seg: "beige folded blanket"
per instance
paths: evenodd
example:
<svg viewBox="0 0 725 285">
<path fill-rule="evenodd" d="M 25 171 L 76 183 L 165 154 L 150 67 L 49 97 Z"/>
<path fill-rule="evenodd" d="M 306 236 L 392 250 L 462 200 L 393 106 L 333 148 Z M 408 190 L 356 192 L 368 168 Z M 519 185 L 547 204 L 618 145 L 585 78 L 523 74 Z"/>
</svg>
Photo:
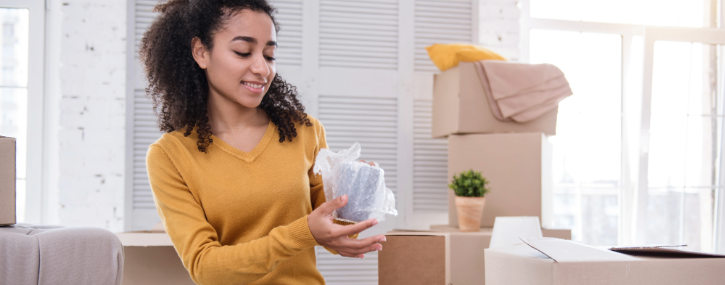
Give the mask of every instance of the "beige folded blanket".
<svg viewBox="0 0 725 285">
<path fill-rule="evenodd" d="M 562 71 L 556 66 L 549 64 L 531 64 L 515 63 L 507 61 L 489 60 L 484 60 L 475 63 L 478 74 L 493 115 L 500 121 L 513 121 L 521 123 L 532 120 L 557 107 L 559 102 L 573 93 Z"/>
</svg>

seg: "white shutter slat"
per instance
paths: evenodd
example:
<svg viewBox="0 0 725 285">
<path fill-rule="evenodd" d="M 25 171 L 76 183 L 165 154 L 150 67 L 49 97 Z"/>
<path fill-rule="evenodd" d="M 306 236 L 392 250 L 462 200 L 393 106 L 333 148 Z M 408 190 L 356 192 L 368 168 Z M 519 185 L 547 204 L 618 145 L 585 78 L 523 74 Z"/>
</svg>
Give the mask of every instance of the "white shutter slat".
<svg viewBox="0 0 725 285">
<path fill-rule="evenodd" d="M 277 41 L 278 45 L 275 57 L 277 65 L 290 66 L 296 66 L 298 67 L 302 65 L 302 48 L 303 14 L 303 0 L 273 0 L 269 2 L 277 11 L 275 17 L 281 27 L 277 37 Z"/>
<path fill-rule="evenodd" d="M 342 1 L 320 0 L 320 24 L 319 43 L 320 66 L 333 67 L 384 69 L 397 69 L 398 65 L 398 4 L 396 0 L 385 1 L 381 0 L 375 1 Z"/>
<path fill-rule="evenodd" d="M 414 100 L 414 113 L 413 168 L 413 210 L 417 212 L 447 212 L 447 139 L 431 139 L 431 124 L 432 100 Z"/>
<path fill-rule="evenodd" d="M 396 98 L 358 97 L 319 95 L 319 113 L 318 118 L 325 128 L 329 148 L 334 151 L 338 151 L 349 148 L 354 142 L 359 142 L 362 148 L 361 159 L 377 162 L 385 171 L 385 178 L 386 186 L 397 193 L 397 187 L 398 167 L 397 163 L 398 127 L 397 119 L 398 115 L 398 102 Z M 318 268 L 324 277 L 327 284 L 333 285 L 344 284 L 378 284 L 377 252 L 367 253 L 365 259 L 346 258 L 331 254 L 321 247 L 316 247 Z"/>
<path fill-rule="evenodd" d="M 134 118 L 133 137 L 133 166 L 134 172 L 133 195 L 133 209 L 155 209 L 153 198 L 149 184 L 146 169 L 146 154 L 149 145 L 161 137 L 162 132 L 160 132 L 156 123 L 156 118 L 153 113 L 153 106 L 151 100 L 145 97 L 145 90 L 141 89 L 136 89 L 134 93 L 134 109 L 133 114 Z"/>
<path fill-rule="evenodd" d="M 378 267 L 377 263 L 378 257 L 377 251 L 365 254 L 365 259 L 349 258 L 331 254 L 322 247 L 315 247 L 317 256 L 317 263 L 318 269 L 323 275 L 328 285 L 345 285 L 349 284 L 360 285 L 378 285 Z"/>
<path fill-rule="evenodd" d="M 415 51 L 414 62 L 416 71 L 437 72 L 438 70 L 430 60 L 424 47 L 437 43 L 469 43 L 473 40 L 472 23 L 472 2 L 468 0 L 442 1 L 420 0 L 415 0 L 414 22 L 415 38 L 414 43 Z"/>
</svg>

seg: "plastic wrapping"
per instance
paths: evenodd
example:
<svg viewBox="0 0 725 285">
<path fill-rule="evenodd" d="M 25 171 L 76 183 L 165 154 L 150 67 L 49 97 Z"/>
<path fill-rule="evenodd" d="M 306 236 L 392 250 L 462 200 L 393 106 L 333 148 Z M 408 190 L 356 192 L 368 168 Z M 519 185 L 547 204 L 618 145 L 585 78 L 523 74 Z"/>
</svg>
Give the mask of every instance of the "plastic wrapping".
<svg viewBox="0 0 725 285">
<path fill-rule="evenodd" d="M 353 222 L 358 222 L 373 218 L 383 222 L 386 214 L 397 216 L 397 211 L 395 207 L 395 197 L 391 190 L 385 187 L 384 172 L 382 168 L 358 161 L 361 150 L 360 146 L 357 142 L 350 148 L 336 153 L 324 148 L 318 153 L 313 170 L 315 174 L 322 175 L 326 200 L 330 201 L 345 194 L 349 195 L 347 205 L 333 212 L 333 217 L 339 220 Z"/>
</svg>

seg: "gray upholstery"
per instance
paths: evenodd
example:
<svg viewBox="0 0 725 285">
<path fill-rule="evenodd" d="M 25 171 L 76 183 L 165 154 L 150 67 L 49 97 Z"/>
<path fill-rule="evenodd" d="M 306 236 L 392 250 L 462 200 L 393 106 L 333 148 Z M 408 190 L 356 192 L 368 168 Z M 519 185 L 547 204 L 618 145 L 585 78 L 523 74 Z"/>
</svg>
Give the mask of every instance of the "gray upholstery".
<svg viewBox="0 0 725 285">
<path fill-rule="evenodd" d="M 0 227 L 0 284 L 19 284 L 120 284 L 123 271 L 123 247 L 117 236 L 106 230 L 95 228 L 68 228 L 20 225 Z"/>
</svg>

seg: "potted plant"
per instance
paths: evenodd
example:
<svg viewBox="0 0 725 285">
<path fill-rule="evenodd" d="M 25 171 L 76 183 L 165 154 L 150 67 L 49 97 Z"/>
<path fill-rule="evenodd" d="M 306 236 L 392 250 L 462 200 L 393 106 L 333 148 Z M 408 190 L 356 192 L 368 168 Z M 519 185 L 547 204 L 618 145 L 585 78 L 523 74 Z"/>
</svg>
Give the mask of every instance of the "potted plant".
<svg viewBox="0 0 725 285">
<path fill-rule="evenodd" d="M 455 202 L 457 210 L 460 230 L 464 232 L 476 232 L 479 230 L 483 209 L 485 202 L 485 196 L 490 190 L 485 187 L 489 182 L 486 178 L 482 177 L 481 173 L 472 170 L 468 170 L 453 176 L 452 183 L 447 186 L 455 192 Z"/>
</svg>

